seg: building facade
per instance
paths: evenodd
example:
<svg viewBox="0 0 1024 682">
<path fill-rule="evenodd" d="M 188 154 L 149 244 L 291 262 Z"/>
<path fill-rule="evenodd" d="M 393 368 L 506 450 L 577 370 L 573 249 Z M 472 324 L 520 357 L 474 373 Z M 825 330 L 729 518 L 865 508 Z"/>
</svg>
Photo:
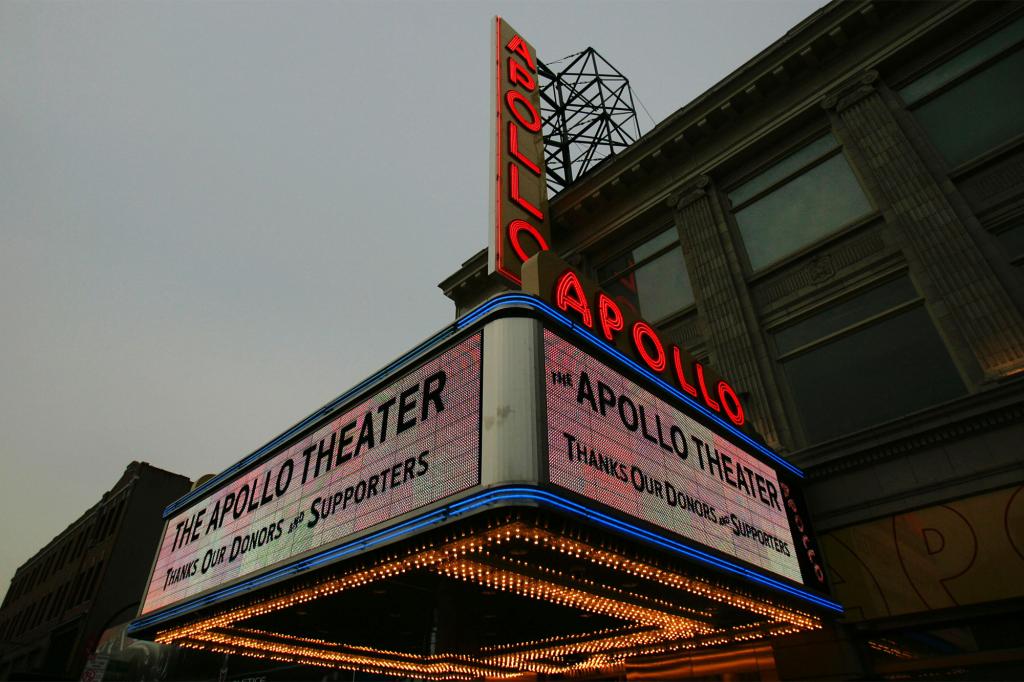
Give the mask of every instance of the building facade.
<svg viewBox="0 0 1024 682">
<path fill-rule="evenodd" d="M 131 618 L 137 610 L 162 526 L 161 512 L 165 505 L 189 491 L 192 482 L 186 477 L 159 469 L 146 463 L 132 462 L 103 498 L 16 570 L 0 610 L 0 679 L 79 679 L 87 656 L 93 652 L 104 630 Z"/>
<path fill-rule="evenodd" d="M 782 638 L 772 644 L 781 677 L 1007 678 L 1024 671 L 1024 629 L 1018 616 L 1023 600 L 1024 517 L 1024 7 L 1016 3 L 832 2 L 617 155 L 550 199 L 553 250 L 597 281 L 616 301 L 655 323 L 660 333 L 709 363 L 741 390 L 753 425 L 766 441 L 807 472 L 807 494 L 834 590 L 847 612 L 826 647 L 814 639 Z M 487 274 L 486 254 L 480 251 L 440 285 L 461 316 L 506 286 Z"/>
</svg>

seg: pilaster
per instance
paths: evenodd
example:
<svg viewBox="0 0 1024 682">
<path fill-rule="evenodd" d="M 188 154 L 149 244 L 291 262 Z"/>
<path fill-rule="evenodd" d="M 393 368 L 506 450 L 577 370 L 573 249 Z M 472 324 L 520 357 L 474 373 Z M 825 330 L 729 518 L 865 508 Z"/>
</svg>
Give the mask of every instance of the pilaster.
<svg viewBox="0 0 1024 682">
<path fill-rule="evenodd" d="M 773 385 L 763 379 L 770 376 L 770 361 L 754 317 L 753 308 L 745 283 L 736 279 L 740 268 L 722 213 L 714 208 L 717 195 L 708 178 L 702 176 L 694 185 L 670 197 L 669 202 L 674 209 L 675 219 L 709 350 L 712 354 L 712 364 L 738 391 L 746 393 L 744 402 L 753 426 L 772 447 L 793 446 L 785 416 L 781 408 L 781 401 Z"/>
<path fill-rule="evenodd" d="M 923 290 L 934 319 L 954 352 L 954 358 L 973 386 L 1007 376 L 1024 367 L 1024 319 L 940 185 L 902 128 L 884 96 L 876 72 L 866 72 L 850 90 L 824 98 L 823 107 L 830 113 L 845 144 L 856 147 L 851 157 L 862 175 L 869 175 L 893 240 L 903 250 L 915 282 Z"/>
</svg>

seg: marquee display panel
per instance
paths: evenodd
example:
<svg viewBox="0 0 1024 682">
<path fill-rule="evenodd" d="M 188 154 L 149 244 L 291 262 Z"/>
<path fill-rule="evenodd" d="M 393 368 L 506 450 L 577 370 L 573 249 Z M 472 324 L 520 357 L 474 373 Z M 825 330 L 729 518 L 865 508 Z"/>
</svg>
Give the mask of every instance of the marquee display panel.
<svg viewBox="0 0 1024 682">
<path fill-rule="evenodd" d="M 776 470 L 556 334 L 546 329 L 544 333 L 549 477 L 552 483 L 747 563 L 800 583 L 805 583 L 786 508 L 788 487 L 780 484 Z"/>
<path fill-rule="evenodd" d="M 158 610 L 317 548 L 328 546 L 347 536 L 480 484 L 480 439 L 482 338 L 479 332 L 390 383 L 190 507 L 168 520 L 141 614 Z"/>
</svg>

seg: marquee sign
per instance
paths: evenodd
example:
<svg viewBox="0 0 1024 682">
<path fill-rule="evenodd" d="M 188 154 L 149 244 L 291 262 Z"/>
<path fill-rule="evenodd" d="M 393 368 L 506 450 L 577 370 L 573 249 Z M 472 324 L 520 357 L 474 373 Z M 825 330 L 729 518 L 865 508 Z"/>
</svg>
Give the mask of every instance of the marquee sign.
<svg viewBox="0 0 1024 682">
<path fill-rule="evenodd" d="M 545 329 L 544 340 L 547 389 L 548 461 L 550 481 L 560 486 L 747 563 L 800 583 L 804 580 L 777 470 L 551 331 Z"/>
<path fill-rule="evenodd" d="M 477 485 L 480 480 L 480 441 L 482 337 L 479 332 L 386 385 L 342 413 L 318 425 L 258 465 L 242 473 L 168 520 L 140 614 L 163 608 L 318 548 L 327 547 L 346 537 Z"/>
<path fill-rule="evenodd" d="M 230 603 L 237 595 L 275 594 L 318 565 L 345 572 L 346 558 L 375 553 L 395 542 L 450 525 L 455 533 L 492 507 L 537 507 L 591 524 L 598 532 L 635 538 L 725 577 L 738 578 L 828 609 L 840 608 L 828 599 L 823 568 L 800 489 L 800 471 L 743 434 L 725 419 L 700 409 L 624 355 L 613 351 L 582 326 L 534 297 L 506 293 L 438 332 L 405 356 L 166 509 L 166 525 L 134 631 L 150 633 L 208 605 Z"/>
<path fill-rule="evenodd" d="M 495 60 L 494 78 L 492 82 L 492 104 L 491 158 L 494 165 L 494 176 L 491 183 L 492 213 L 488 271 L 502 276 L 518 286 L 521 282 L 521 264 L 535 253 L 548 249 L 551 242 L 550 234 L 542 126 L 536 53 L 529 43 L 500 17 L 495 17 L 492 50 Z"/>
</svg>

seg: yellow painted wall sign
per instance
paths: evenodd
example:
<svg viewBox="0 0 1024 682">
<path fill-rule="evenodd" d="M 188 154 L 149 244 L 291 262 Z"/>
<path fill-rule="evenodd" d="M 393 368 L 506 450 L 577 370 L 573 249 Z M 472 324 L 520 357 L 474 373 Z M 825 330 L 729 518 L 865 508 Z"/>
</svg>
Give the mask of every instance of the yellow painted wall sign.
<svg viewBox="0 0 1024 682">
<path fill-rule="evenodd" d="M 1017 486 L 889 517 L 829 532 L 820 536 L 835 595 L 846 607 L 846 621 L 858 621 L 1014 598 L 1024 597 L 1024 581 L 997 577 L 1024 576 L 1024 486 Z"/>
</svg>

